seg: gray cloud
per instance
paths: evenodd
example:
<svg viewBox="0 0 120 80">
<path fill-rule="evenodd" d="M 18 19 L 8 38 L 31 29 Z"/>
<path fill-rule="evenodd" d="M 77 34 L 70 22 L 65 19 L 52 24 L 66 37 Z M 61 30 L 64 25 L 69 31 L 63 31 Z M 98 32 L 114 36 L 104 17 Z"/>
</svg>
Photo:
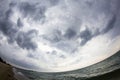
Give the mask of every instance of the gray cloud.
<svg viewBox="0 0 120 80">
<path fill-rule="evenodd" d="M 38 4 L 40 3 L 36 3 L 32 4 L 27 2 L 24 2 L 20 4 L 19 7 L 19 8 L 22 13 L 24 17 L 29 17 L 33 19 L 34 20 L 40 20 L 44 18 L 46 16 L 44 14 L 46 10 L 46 7 L 42 5 L 42 6 Z"/>
<path fill-rule="evenodd" d="M 18 28 L 14 28 L 12 24 L 13 23 L 11 23 L 8 21 L 4 22 L 0 22 L 0 29 L 4 34 L 5 35 L 7 36 L 9 43 L 12 43 L 16 41 L 19 46 L 23 48 L 30 49 L 35 49 L 37 47 L 36 44 L 35 44 L 31 41 L 32 37 L 29 36 L 31 35 L 37 32 L 38 31 L 33 30 L 26 32 L 28 33 L 23 32 L 19 32 Z"/>
<path fill-rule="evenodd" d="M 91 38 L 95 37 L 92 35 L 92 33 L 87 27 L 86 30 L 85 30 L 80 33 L 80 37 L 82 40 L 80 44 L 81 45 L 87 44 L 85 43 L 88 42 Z"/>
<path fill-rule="evenodd" d="M 17 44 L 21 47 L 23 48 L 30 49 L 36 49 L 37 47 L 37 46 L 34 42 L 33 43 L 31 39 L 33 38 L 29 35 L 36 34 L 36 31 L 34 30 L 32 30 L 26 33 L 22 32 L 19 33 L 16 39 Z"/>
<path fill-rule="evenodd" d="M 14 27 L 13 23 L 8 20 L 4 19 L 6 20 L 0 21 L 0 31 L 8 38 L 8 42 L 12 43 L 13 42 L 15 41 L 15 37 L 18 31 L 19 30 L 15 27 L 14 29 L 13 25 Z"/>
<path fill-rule="evenodd" d="M 53 30 L 53 31 L 48 34 L 50 35 L 46 34 L 48 35 L 43 35 L 42 37 L 47 40 L 53 43 L 54 43 L 58 42 L 62 40 L 62 35 L 60 30 Z"/>
<path fill-rule="evenodd" d="M 17 25 L 18 27 L 22 27 L 23 25 L 23 23 L 21 19 L 19 18 L 17 21 Z"/>
<path fill-rule="evenodd" d="M 37 32 L 38 31 L 32 30 L 31 30 L 27 32 L 19 32 L 19 30 L 23 25 L 22 19 L 20 18 L 18 18 L 17 23 L 17 24 L 14 23 L 9 20 L 11 19 L 9 19 L 13 13 L 12 9 L 15 4 L 16 3 L 11 3 L 9 4 L 10 6 L 6 12 L 5 13 L 3 18 L 2 16 L 2 19 L 0 21 L 0 31 L 2 31 L 2 32 L 6 37 L 7 35 L 8 41 L 10 44 L 14 42 L 18 42 L 17 43 L 20 47 L 24 49 L 24 48 L 27 49 L 34 49 L 38 46 L 33 42 L 31 41 L 32 37 L 29 36 L 31 35 Z M 34 7 L 26 3 L 25 4 L 23 4 L 27 6 L 25 7 L 23 13 L 24 11 L 24 15 L 28 15 L 31 14 L 31 17 L 33 12 L 31 8 L 32 8 Z"/>
<path fill-rule="evenodd" d="M 10 21 L 9 18 L 13 13 L 13 12 L 12 8 L 16 6 L 20 10 L 24 17 L 29 17 L 35 20 L 42 20 L 40 19 L 45 18 L 45 15 L 44 14 L 46 10 L 46 6 L 42 5 L 38 5 L 41 3 L 34 3 L 26 2 L 22 2 L 18 4 L 15 2 L 10 2 L 8 6 L 9 7 L 7 11 L 5 12 L 4 16 L 0 22 L 0 29 L 4 34 L 5 35 L 8 37 L 8 41 L 11 42 L 12 42 L 16 41 L 19 46 L 23 48 L 30 49 L 34 49 L 38 46 L 32 42 L 30 37 L 28 37 L 28 33 L 20 32 L 19 33 L 19 28 L 23 26 L 24 26 L 24 25 L 21 18 L 18 18 L 17 23 L 17 27 L 15 27 L 15 24 Z M 104 30 L 101 31 L 103 32 L 99 32 L 99 28 L 97 32 L 96 30 L 96 33 L 92 34 L 92 33 L 88 28 L 85 30 L 79 33 L 81 34 L 79 36 L 82 40 L 82 42 L 80 43 L 82 46 L 88 42 L 90 40 L 95 37 L 99 35 L 104 34 L 111 30 L 111 28 L 112 30 L 116 21 L 116 15 L 112 15 L 114 16 L 108 21 L 107 25 Z M 60 31 L 56 30 L 52 32 L 49 36 L 44 35 L 44 38 L 52 42 L 58 42 L 62 40 L 67 39 L 69 40 L 70 39 L 76 38 L 78 32 L 72 28 L 68 28 L 63 36 Z M 59 2 L 59 0 L 50 0 L 50 4 L 57 5 Z M 86 4 L 91 5 L 92 5 L 91 3 L 93 2 L 89 2 Z M 76 26 L 76 24 L 71 24 L 74 26 Z"/>
<path fill-rule="evenodd" d="M 55 6 L 56 5 L 61 1 L 59 0 L 49 0 L 51 4 Z"/>
<path fill-rule="evenodd" d="M 82 40 L 80 44 L 83 46 L 85 44 L 90 40 L 95 37 L 99 35 L 102 35 L 107 33 L 115 27 L 116 19 L 117 19 L 115 14 L 114 16 L 113 14 L 113 18 L 112 16 L 111 18 L 107 23 L 106 27 L 101 31 L 98 29 L 97 28 L 94 34 L 93 34 L 87 27 L 84 31 L 80 32 L 80 37 Z M 102 26 L 101 25 L 101 27 L 102 27 Z"/>
<path fill-rule="evenodd" d="M 69 27 L 66 31 L 66 34 L 65 32 L 64 37 L 68 39 L 72 39 L 75 38 L 76 34 L 77 36 L 77 33 L 74 29 L 70 28 Z"/>
<path fill-rule="evenodd" d="M 105 28 L 102 33 L 106 33 L 115 27 L 116 20 L 116 18 L 117 20 L 116 15 L 113 15 L 113 16 L 108 22 L 107 26 Z"/>
</svg>

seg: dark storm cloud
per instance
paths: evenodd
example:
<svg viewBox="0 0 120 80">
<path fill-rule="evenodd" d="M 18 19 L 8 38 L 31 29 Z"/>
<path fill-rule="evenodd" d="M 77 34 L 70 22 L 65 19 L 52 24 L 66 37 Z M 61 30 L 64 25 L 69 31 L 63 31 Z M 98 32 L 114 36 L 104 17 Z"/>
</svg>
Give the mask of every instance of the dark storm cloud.
<svg viewBox="0 0 120 80">
<path fill-rule="evenodd" d="M 115 24 L 117 19 L 116 15 L 113 15 L 109 21 L 108 19 L 108 22 L 105 28 L 100 32 L 99 28 L 98 30 L 97 28 L 94 34 L 92 34 L 92 33 L 87 27 L 84 31 L 80 32 L 80 37 L 82 40 L 80 44 L 83 45 L 87 43 L 88 41 L 95 37 L 99 35 L 102 35 L 107 33 L 114 28 L 115 28 Z M 101 25 L 101 27 L 102 27 L 102 26 Z"/>
<path fill-rule="evenodd" d="M 6 20 L 0 21 L 0 31 L 8 38 L 8 42 L 12 43 L 13 42 L 15 41 L 15 37 L 18 31 L 18 29 L 13 27 L 13 23 L 8 20 L 4 19 Z"/>
<path fill-rule="evenodd" d="M 33 15 L 36 10 L 35 5 L 31 4 L 28 3 L 28 2 L 24 2 L 20 4 L 20 10 L 24 15 L 25 17 L 29 15 L 31 15 L 29 16 Z"/>
<path fill-rule="evenodd" d="M 66 31 L 65 35 L 64 36 L 65 38 L 70 39 L 74 38 L 77 34 L 77 33 L 74 29 L 70 28 L 69 27 Z"/>
<path fill-rule="evenodd" d="M 113 29 L 113 34 L 111 36 L 112 38 L 116 38 L 115 37 L 120 35 L 120 10 L 118 14 L 116 17 L 117 17 L 116 22 L 114 26 L 115 26 Z"/>
<path fill-rule="evenodd" d="M 17 21 L 17 25 L 18 27 L 22 27 L 23 25 L 23 23 L 21 19 L 19 18 Z"/>
<path fill-rule="evenodd" d="M 22 32 L 19 33 L 16 39 L 17 44 L 21 47 L 23 48 L 30 49 L 36 49 L 37 47 L 37 45 L 33 42 L 32 41 L 32 37 L 31 36 L 32 34 L 36 34 L 36 31 L 34 30 L 32 30 L 26 33 Z"/>
<path fill-rule="evenodd" d="M 10 38 L 12 38 L 18 30 L 16 29 L 18 28 L 14 27 L 14 24 L 10 21 L 9 17 L 10 19 L 10 17 L 13 13 L 11 6 L 10 8 L 9 6 L 8 11 L 7 9 L 4 13 L 4 15 L 2 15 L 1 19 L 0 17 L 0 29 L 3 33 L 5 35 L 9 37 Z"/>
<path fill-rule="evenodd" d="M 57 5 L 58 4 L 60 0 L 49 0 L 52 5 Z"/>
<path fill-rule="evenodd" d="M 80 33 L 80 37 L 82 40 L 80 44 L 81 45 L 83 45 L 93 37 L 92 33 L 87 27 L 86 30 L 85 30 Z"/>
<path fill-rule="evenodd" d="M 116 19 L 117 21 L 116 15 L 112 15 L 114 16 L 109 20 L 107 25 L 105 29 L 104 29 L 102 33 L 106 33 L 115 27 Z"/>
<path fill-rule="evenodd" d="M 0 18 L 4 16 L 5 12 L 9 7 L 9 1 L 5 0 L 0 0 Z M 4 5 L 4 6 L 3 7 L 3 5 Z"/>
<path fill-rule="evenodd" d="M 6 19 L 10 19 L 9 18 L 13 13 L 11 8 L 9 8 L 7 12 L 6 10 L 5 17 Z"/>
<path fill-rule="evenodd" d="M 12 2 L 9 5 L 9 7 L 7 11 L 5 12 L 4 16 L 0 21 L 0 29 L 4 34 L 5 35 L 7 36 L 10 43 L 14 42 L 16 41 L 19 46 L 23 48 L 30 49 L 35 49 L 37 47 L 36 44 L 33 43 L 30 37 L 28 37 L 29 33 L 28 35 L 29 31 L 28 33 L 20 32 L 19 33 L 19 28 L 23 27 L 24 25 L 21 18 L 18 18 L 16 26 L 9 20 L 9 18 L 13 13 L 12 8 L 15 6 L 19 7 L 18 8 L 21 12 L 24 17 L 29 17 L 35 20 L 42 20 L 40 19 L 45 18 L 45 15 L 44 14 L 46 10 L 46 7 L 42 5 L 37 4 L 39 3 L 35 3 L 25 2 L 19 3 L 19 5 L 16 4 L 18 3 Z M 79 36 L 82 40 L 83 41 L 79 44 L 83 45 L 85 44 L 94 37 L 101 34 L 105 34 L 106 33 L 112 29 L 113 29 L 114 25 L 116 21 L 116 15 L 114 15 L 108 22 L 107 26 L 106 27 L 102 32 L 96 31 L 97 33 L 92 34 L 92 32 L 88 29 L 87 29 L 82 32 L 80 32 L 80 36 Z M 44 38 L 52 42 L 58 42 L 63 39 L 63 37 L 69 40 L 70 39 L 76 38 L 77 34 L 76 30 L 75 30 L 71 28 L 68 29 L 67 29 L 65 34 L 63 35 L 61 35 L 61 32 L 57 30 L 54 30 L 54 32 L 50 34 L 52 35 L 46 36 L 45 34 Z M 54 4 L 55 5 L 59 3 L 59 0 L 50 0 L 51 4 Z"/>
<path fill-rule="evenodd" d="M 12 0 L 9 4 L 9 7 L 15 7 L 13 6 L 17 5 L 17 3 L 13 1 Z"/>
<path fill-rule="evenodd" d="M 0 30 L 8 39 L 8 41 L 10 44 L 14 42 L 18 42 L 17 43 L 21 48 L 26 49 L 36 49 L 37 47 L 37 45 L 33 42 L 32 42 L 31 38 L 32 39 L 31 35 L 36 34 L 37 31 L 33 30 L 31 30 L 27 32 L 19 32 L 19 30 L 23 25 L 22 19 L 20 18 L 19 17 L 16 24 L 12 22 L 11 22 L 10 18 L 13 13 L 13 8 L 15 5 L 15 3 L 10 3 L 9 6 L 8 10 L 6 10 L 5 15 L 4 13 L 3 17 L 0 18 Z M 34 6 L 32 6 L 26 3 L 25 2 L 23 7 L 24 11 L 24 15 L 28 15 L 31 14 L 32 15 L 34 11 Z"/>
<path fill-rule="evenodd" d="M 0 17 L 0 29 L 3 33 L 5 35 L 12 39 L 16 32 L 18 31 L 17 28 L 14 28 L 14 24 L 9 20 L 10 16 L 14 13 L 13 12 L 11 8 L 7 8 L 9 9 L 4 12 L 4 15 L 2 15 L 1 19 Z"/>
<path fill-rule="evenodd" d="M 19 8 L 22 13 L 24 17 L 30 17 L 34 19 L 35 20 L 40 20 L 46 16 L 44 14 L 46 10 L 46 7 L 42 5 L 42 6 L 36 3 L 32 4 L 27 2 L 24 2 L 20 4 L 19 7 Z M 40 7 L 37 7 L 38 6 Z"/>
<path fill-rule="evenodd" d="M 19 46 L 23 48 L 30 49 L 35 49 L 37 47 L 36 44 L 35 44 L 31 41 L 32 37 L 29 36 L 33 34 L 37 32 L 34 30 L 28 31 L 27 33 L 23 32 L 19 32 L 18 28 L 14 28 L 12 24 L 13 23 L 11 23 L 8 21 L 5 22 L 0 22 L 0 29 L 3 33 L 3 34 L 7 36 L 9 44 L 10 43 L 12 43 L 16 41 Z"/>
</svg>

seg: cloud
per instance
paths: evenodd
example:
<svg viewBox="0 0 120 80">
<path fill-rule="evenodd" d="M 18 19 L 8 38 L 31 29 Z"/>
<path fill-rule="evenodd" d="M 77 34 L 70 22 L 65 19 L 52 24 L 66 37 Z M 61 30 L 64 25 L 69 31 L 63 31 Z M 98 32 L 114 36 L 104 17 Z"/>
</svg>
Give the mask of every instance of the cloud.
<svg viewBox="0 0 120 80">
<path fill-rule="evenodd" d="M 60 30 L 53 30 L 55 31 L 51 32 L 47 35 L 43 35 L 43 38 L 51 42 L 56 43 L 54 42 L 58 42 L 62 39 L 61 38 L 62 35 Z"/>
<path fill-rule="evenodd" d="M 37 46 L 34 42 L 33 43 L 31 39 L 32 39 L 31 35 L 34 34 L 36 34 L 36 31 L 34 30 L 32 30 L 26 33 L 23 32 L 19 33 L 16 39 L 17 44 L 21 47 L 24 48 L 29 49 L 33 49 L 37 48 Z"/>
<path fill-rule="evenodd" d="M 24 3 L 21 3 L 19 8 L 22 13 L 24 17 L 31 17 L 35 20 L 39 20 L 44 17 L 46 17 L 44 15 L 46 8 L 47 7 L 43 6 L 37 5 L 37 2 L 36 4 L 32 4 L 27 2 L 22 2 Z M 39 6 L 41 7 L 36 7 Z"/>
<path fill-rule="evenodd" d="M 84 31 L 80 32 L 80 38 L 82 39 L 81 44 L 82 45 L 86 44 L 88 41 L 95 37 L 99 35 L 102 35 L 107 33 L 115 27 L 114 24 L 115 26 L 116 20 L 116 15 L 112 15 L 114 16 L 110 18 L 112 19 L 108 20 L 108 22 L 105 28 L 101 31 L 98 29 L 97 28 L 94 34 L 86 27 L 86 29 Z"/>
<path fill-rule="evenodd" d="M 52 5 L 56 5 L 59 4 L 60 0 L 49 0 Z"/>
<path fill-rule="evenodd" d="M 82 42 L 79 44 L 83 45 L 88 41 L 91 39 L 93 39 L 91 38 L 95 36 L 92 36 L 92 32 L 89 31 L 91 30 L 86 29 L 86 30 L 81 32 L 80 35 L 81 40 L 82 38 Z"/>
<path fill-rule="evenodd" d="M 113 16 L 109 21 L 106 27 L 103 31 L 103 33 L 106 33 L 112 29 L 113 29 L 116 22 L 116 15 L 113 15 Z"/>
<path fill-rule="evenodd" d="M 22 27 L 23 25 L 23 23 L 20 18 L 17 20 L 17 25 L 18 27 Z"/>
<path fill-rule="evenodd" d="M 20 68 L 25 69 L 37 71 L 54 72 L 74 70 L 88 66 L 98 62 L 112 55 L 118 50 L 120 49 L 119 42 L 120 37 L 119 36 L 120 35 L 119 30 L 119 18 L 120 20 L 119 13 L 119 5 L 117 1 L 119 0 L 112 0 L 108 1 L 100 0 L 96 1 L 96 0 L 83 1 L 79 0 L 75 1 L 71 0 L 62 0 L 64 1 L 56 0 L 34 0 L 36 1 L 28 0 L 22 0 L 18 1 L 10 0 L 11 1 L 5 0 L 6 1 L 0 3 L 0 6 L 4 4 L 5 4 L 4 7 L 0 7 L 0 56 L 3 57 L 9 63 Z"/>
<path fill-rule="evenodd" d="M 66 31 L 65 35 L 63 36 L 68 39 L 74 38 L 77 34 L 75 30 L 68 28 Z"/>
</svg>

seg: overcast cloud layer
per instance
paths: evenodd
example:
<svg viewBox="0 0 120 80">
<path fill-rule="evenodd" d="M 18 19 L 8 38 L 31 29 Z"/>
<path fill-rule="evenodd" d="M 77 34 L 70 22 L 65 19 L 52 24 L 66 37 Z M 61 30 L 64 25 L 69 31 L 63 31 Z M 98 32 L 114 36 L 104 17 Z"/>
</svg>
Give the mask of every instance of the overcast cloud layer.
<svg viewBox="0 0 120 80">
<path fill-rule="evenodd" d="M 0 0 L 0 56 L 9 63 L 17 67 L 24 69 L 32 70 L 42 72 L 57 72 L 73 70 L 78 69 L 94 64 L 103 60 L 109 57 L 119 50 L 120 50 L 120 5 L 119 7 L 120 1 L 118 0 L 18 0 Z"/>
</svg>

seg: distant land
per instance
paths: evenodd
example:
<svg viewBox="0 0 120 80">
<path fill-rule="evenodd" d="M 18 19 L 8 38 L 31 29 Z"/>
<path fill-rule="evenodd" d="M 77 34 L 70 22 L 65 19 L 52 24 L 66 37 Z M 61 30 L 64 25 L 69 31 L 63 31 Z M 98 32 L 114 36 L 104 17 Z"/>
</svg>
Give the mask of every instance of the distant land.
<svg viewBox="0 0 120 80">
<path fill-rule="evenodd" d="M 0 80 L 18 80 L 14 78 L 14 74 L 12 70 L 12 66 L 11 66 L 7 64 L 0 58 Z"/>
<path fill-rule="evenodd" d="M 0 80 L 30 80 L 23 75 L 16 73 L 13 71 L 13 67 L 12 66 L 8 64 L 0 58 Z"/>
</svg>

